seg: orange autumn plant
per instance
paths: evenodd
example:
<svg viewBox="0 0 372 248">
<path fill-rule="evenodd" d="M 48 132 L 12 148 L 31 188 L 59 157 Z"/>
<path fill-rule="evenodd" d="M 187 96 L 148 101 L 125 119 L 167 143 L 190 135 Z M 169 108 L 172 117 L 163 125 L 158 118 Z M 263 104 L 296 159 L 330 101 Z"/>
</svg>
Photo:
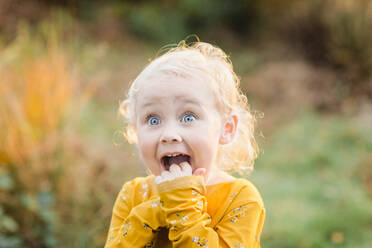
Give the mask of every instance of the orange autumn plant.
<svg viewBox="0 0 372 248">
<path fill-rule="evenodd" d="M 1 164 L 15 164 L 18 166 L 33 166 L 30 162 L 41 152 L 40 149 L 53 150 L 51 146 L 55 145 L 56 131 L 63 120 L 72 94 L 73 88 L 76 84 L 76 80 L 71 74 L 67 65 L 67 58 L 54 47 L 47 49 L 46 54 L 36 57 L 21 58 L 21 60 L 4 66 L 0 69 L 2 76 L 0 87 L 0 109 L 1 113 L 0 136 L 0 142 Z M 30 177 L 29 173 L 24 173 L 22 181 L 30 181 L 25 178 Z M 23 168 L 28 171 L 29 168 Z"/>
<path fill-rule="evenodd" d="M 57 41 L 55 33 L 52 29 L 40 38 L 32 37 L 26 27 L 19 32 L 18 37 L 9 45 L 0 49 L 0 211 L 0 247 L 10 247 L 10 244 L 15 244 L 21 247 L 54 247 L 58 244 L 55 230 L 56 216 L 54 205 L 54 199 L 58 186 L 59 161 L 57 160 L 59 151 L 63 145 L 64 125 L 70 108 L 82 103 L 74 100 L 78 87 L 78 81 L 67 55 L 62 50 Z"/>
</svg>

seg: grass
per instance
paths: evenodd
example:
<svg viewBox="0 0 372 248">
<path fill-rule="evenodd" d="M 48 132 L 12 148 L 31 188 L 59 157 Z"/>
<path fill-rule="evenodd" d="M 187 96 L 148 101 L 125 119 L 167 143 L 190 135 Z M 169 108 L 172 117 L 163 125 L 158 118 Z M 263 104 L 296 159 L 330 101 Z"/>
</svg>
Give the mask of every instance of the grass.
<svg viewBox="0 0 372 248">
<path fill-rule="evenodd" d="M 264 153 L 257 162 L 256 169 L 251 178 L 261 191 L 267 210 L 267 218 L 265 223 L 262 242 L 265 247 L 367 247 L 372 241 L 372 237 L 368 234 L 372 226 L 372 218 L 370 214 L 372 207 L 372 200 L 365 187 L 359 170 L 369 165 L 364 163 L 365 159 L 372 151 L 372 130 L 365 127 L 358 126 L 358 122 L 337 117 L 325 118 L 315 113 L 309 112 L 300 115 L 287 124 L 280 127 L 270 139 Z"/>
</svg>

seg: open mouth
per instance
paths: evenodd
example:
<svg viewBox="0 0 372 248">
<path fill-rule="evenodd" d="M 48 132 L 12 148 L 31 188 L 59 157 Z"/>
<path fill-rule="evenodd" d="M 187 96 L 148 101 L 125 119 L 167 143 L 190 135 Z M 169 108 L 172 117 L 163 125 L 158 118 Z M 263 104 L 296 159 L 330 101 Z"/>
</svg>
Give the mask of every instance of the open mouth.
<svg viewBox="0 0 372 248">
<path fill-rule="evenodd" d="M 189 155 L 183 154 L 175 154 L 171 155 L 167 155 L 162 157 L 161 159 L 161 163 L 163 167 L 165 170 L 169 170 L 170 166 L 173 164 L 177 164 L 179 165 L 183 162 L 188 162 L 191 166 L 191 158 Z"/>
</svg>

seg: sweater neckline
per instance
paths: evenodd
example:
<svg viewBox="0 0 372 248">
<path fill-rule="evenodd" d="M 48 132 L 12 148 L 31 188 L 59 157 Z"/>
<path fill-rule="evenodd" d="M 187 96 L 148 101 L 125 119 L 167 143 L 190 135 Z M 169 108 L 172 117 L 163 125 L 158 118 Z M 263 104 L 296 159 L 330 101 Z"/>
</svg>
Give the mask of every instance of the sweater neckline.
<svg viewBox="0 0 372 248">
<path fill-rule="evenodd" d="M 219 185 L 228 184 L 235 182 L 237 179 L 235 178 L 234 180 L 226 181 L 221 182 L 213 184 L 205 185 L 207 188 L 210 187 L 214 187 Z"/>
</svg>

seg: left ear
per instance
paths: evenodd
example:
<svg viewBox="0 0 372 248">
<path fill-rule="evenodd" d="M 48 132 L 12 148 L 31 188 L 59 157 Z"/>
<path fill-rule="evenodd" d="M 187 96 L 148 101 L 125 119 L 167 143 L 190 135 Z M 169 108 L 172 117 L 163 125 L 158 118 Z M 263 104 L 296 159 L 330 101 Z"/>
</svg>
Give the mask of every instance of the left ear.
<svg viewBox="0 0 372 248">
<path fill-rule="evenodd" d="M 231 114 L 224 120 L 223 124 L 219 141 L 220 144 L 226 144 L 230 143 L 233 139 L 235 135 L 237 128 L 238 122 L 238 118 L 236 114 Z"/>
</svg>

